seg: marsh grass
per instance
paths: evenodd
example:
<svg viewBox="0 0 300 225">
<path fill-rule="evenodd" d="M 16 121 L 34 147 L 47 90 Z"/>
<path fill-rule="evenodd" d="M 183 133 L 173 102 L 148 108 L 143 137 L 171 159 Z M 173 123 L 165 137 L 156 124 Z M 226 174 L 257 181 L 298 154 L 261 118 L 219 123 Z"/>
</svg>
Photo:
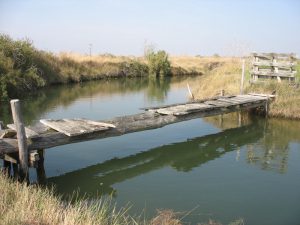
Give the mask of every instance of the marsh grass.
<svg viewBox="0 0 300 225">
<path fill-rule="evenodd" d="M 3 225 L 100 225 L 180 225 L 187 224 L 181 220 L 189 213 L 176 213 L 170 209 L 161 210 L 157 210 L 157 215 L 150 220 L 146 220 L 143 215 L 135 217 L 130 216 L 128 211 L 131 207 L 127 206 L 117 210 L 115 205 L 108 199 L 89 200 L 81 198 L 76 198 L 76 194 L 68 200 L 63 199 L 55 194 L 53 189 L 44 188 L 34 185 L 30 185 L 16 182 L 0 173 L 0 224 Z M 210 219 L 207 223 L 200 223 L 203 225 L 222 225 Z M 231 224 L 240 225 L 244 225 L 243 220 L 240 219 Z"/>
<path fill-rule="evenodd" d="M 113 224 L 117 225 L 136 224 L 142 224 L 139 220 L 129 216 L 127 212 L 128 208 L 124 208 L 120 210 L 116 210 L 115 206 L 108 200 L 102 200 L 90 202 L 81 200 L 73 203 L 62 201 L 62 199 L 54 196 L 53 190 L 46 189 L 33 186 L 28 186 L 25 184 L 16 183 L 0 174 L 0 224 L 40 224 L 47 225 L 58 224 L 69 225 L 80 224 L 84 225 L 95 224 Z"/>
<path fill-rule="evenodd" d="M 250 64 L 250 58 L 246 62 L 246 67 L 244 87 L 244 93 L 248 93 L 251 92 L 267 94 L 276 93 L 276 99 L 270 103 L 269 116 L 274 117 L 296 119 L 300 119 L 300 87 L 299 83 L 300 79 L 300 68 L 299 61 L 297 67 L 296 84 L 289 84 L 286 80 L 279 83 L 275 80 L 266 80 L 262 82 L 250 83 L 250 76 L 249 72 Z M 221 90 L 224 90 L 226 95 L 238 94 L 240 93 L 241 73 L 241 67 L 242 63 L 239 58 L 232 58 L 222 62 L 216 67 L 197 79 L 197 82 L 191 82 L 191 86 L 194 94 L 197 99 L 202 99 L 215 96 L 220 94 Z"/>
</svg>

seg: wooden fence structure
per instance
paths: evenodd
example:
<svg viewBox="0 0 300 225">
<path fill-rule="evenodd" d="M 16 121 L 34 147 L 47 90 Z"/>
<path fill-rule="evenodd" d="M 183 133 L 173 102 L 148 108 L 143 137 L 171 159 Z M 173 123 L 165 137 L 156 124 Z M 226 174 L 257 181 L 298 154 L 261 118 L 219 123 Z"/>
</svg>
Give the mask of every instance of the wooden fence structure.
<svg viewBox="0 0 300 225">
<path fill-rule="evenodd" d="M 251 75 L 251 80 L 254 82 L 261 78 L 277 79 L 279 83 L 282 79 L 288 80 L 290 82 L 294 82 L 295 80 L 295 76 L 296 72 L 295 68 L 296 64 L 296 55 L 292 53 L 290 54 L 263 53 L 253 53 L 252 55 L 253 59 L 252 64 L 252 70 L 250 71 Z"/>
</svg>

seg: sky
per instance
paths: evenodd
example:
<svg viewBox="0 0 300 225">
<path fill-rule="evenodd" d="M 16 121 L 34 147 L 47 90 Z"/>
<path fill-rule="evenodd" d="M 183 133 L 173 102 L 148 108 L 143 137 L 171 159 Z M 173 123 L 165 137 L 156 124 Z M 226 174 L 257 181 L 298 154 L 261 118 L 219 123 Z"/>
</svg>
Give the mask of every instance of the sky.
<svg viewBox="0 0 300 225">
<path fill-rule="evenodd" d="M 293 52 L 300 56 L 300 0 L 294 0 L 169 0 L 49 0 L 0 0 L 0 33 L 8 34 L 15 39 L 29 38 L 34 44 L 39 49 L 55 52 L 77 52 L 85 54 L 89 53 L 89 44 L 92 44 L 92 54 L 139 55 L 143 54 L 145 45 L 153 45 L 157 50 L 162 49 L 173 55 L 243 55 L 253 52 L 277 52 L 288 53 Z"/>
</svg>

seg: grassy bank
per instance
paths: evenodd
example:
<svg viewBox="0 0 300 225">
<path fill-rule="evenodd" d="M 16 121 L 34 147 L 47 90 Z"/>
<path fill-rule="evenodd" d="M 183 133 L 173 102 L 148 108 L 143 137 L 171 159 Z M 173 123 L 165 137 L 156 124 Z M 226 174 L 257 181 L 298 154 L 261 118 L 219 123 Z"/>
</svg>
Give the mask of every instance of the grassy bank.
<svg viewBox="0 0 300 225">
<path fill-rule="evenodd" d="M 294 119 L 300 119 L 300 89 L 299 85 L 300 77 L 300 67 L 298 61 L 296 80 L 296 84 L 291 85 L 287 82 L 283 81 L 279 83 L 275 80 L 268 80 L 264 82 L 260 82 L 253 84 L 250 83 L 250 77 L 249 70 L 251 66 L 250 58 L 246 62 L 246 76 L 244 86 L 244 92 L 247 93 L 252 92 L 270 94 L 275 92 L 277 97 L 270 105 L 269 116 L 276 117 Z M 238 58 L 231 58 L 221 63 L 201 77 L 197 78 L 197 82 L 190 80 L 190 84 L 196 98 L 201 99 L 215 96 L 220 94 L 221 90 L 225 90 L 225 94 L 240 94 L 241 72 L 241 60 Z"/>
<path fill-rule="evenodd" d="M 133 217 L 128 214 L 129 207 L 117 210 L 113 204 L 107 200 L 88 201 L 80 200 L 73 200 L 72 203 L 64 201 L 59 197 L 56 196 L 52 190 L 50 190 L 36 186 L 17 183 L 0 173 L 0 224 L 19 225 L 90 225 L 94 224 L 109 225 L 164 225 L 179 225 L 183 224 L 178 217 L 186 217 L 181 213 L 175 213 L 171 210 L 158 210 L 157 216 L 149 220 L 144 219 L 142 216 L 138 217 Z M 198 223 L 204 225 L 221 225 L 219 222 L 210 221 L 207 223 Z M 242 219 L 240 219 L 230 224 L 231 225 L 243 225 L 244 223 Z"/>
<path fill-rule="evenodd" d="M 0 35 L 0 95 L 1 99 L 14 97 L 23 95 L 24 92 L 33 91 L 39 88 L 51 85 L 51 84 L 79 82 L 98 79 L 121 77 L 135 77 L 148 75 L 148 66 L 143 62 L 133 57 L 119 57 L 116 60 L 114 56 L 107 55 L 91 58 L 75 57 L 76 55 L 61 54 L 57 55 L 47 52 L 41 51 L 35 48 L 29 40 L 20 40 L 16 41 L 5 35 Z"/>
<path fill-rule="evenodd" d="M 115 56 L 111 54 L 97 55 L 90 56 L 74 53 L 65 53 L 55 54 L 36 49 L 30 40 L 14 40 L 6 35 L 0 35 L 0 99 L 6 99 L 23 96 L 24 92 L 28 92 L 36 90 L 40 88 L 54 84 L 60 84 L 75 83 L 92 80 L 112 78 L 135 77 L 147 77 L 153 73 L 157 76 L 203 75 L 217 67 L 222 65 L 232 59 L 216 57 L 189 57 L 185 56 L 175 57 L 170 57 L 163 51 L 151 51 L 143 57 L 125 56 Z"/>
</svg>

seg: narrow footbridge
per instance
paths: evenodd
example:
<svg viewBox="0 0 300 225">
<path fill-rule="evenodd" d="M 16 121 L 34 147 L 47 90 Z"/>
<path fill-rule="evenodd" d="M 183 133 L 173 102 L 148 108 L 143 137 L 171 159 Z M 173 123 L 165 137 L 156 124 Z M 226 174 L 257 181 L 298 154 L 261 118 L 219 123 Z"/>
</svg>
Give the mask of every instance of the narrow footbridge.
<svg viewBox="0 0 300 225">
<path fill-rule="evenodd" d="M 260 94 L 250 93 L 245 95 L 220 96 L 209 99 L 187 102 L 187 103 L 167 105 L 149 108 L 143 108 L 143 112 L 138 114 L 119 117 L 104 121 L 93 121 L 85 119 L 63 119 L 57 120 L 43 119 L 36 125 L 23 128 L 23 134 L 26 152 L 25 159 L 29 156 L 27 161 L 38 161 L 37 149 L 39 151 L 57 146 L 73 143 L 122 135 L 129 133 L 158 128 L 171 124 L 203 117 L 218 115 L 243 110 L 247 110 L 262 107 L 267 110 L 269 100 L 275 96 Z M 18 154 L 21 145 L 20 140 L 22 129 L 17 129 L 21 127 L 12 108 L 13 115 L 15 124 L 8 124 L 6 129 L 0 131 L 0 158 L 18 165 L 22 157 L 18 157 L 21 153 Z M 28 165 L 35 165 L 33 163 Z"/>
</svg>

